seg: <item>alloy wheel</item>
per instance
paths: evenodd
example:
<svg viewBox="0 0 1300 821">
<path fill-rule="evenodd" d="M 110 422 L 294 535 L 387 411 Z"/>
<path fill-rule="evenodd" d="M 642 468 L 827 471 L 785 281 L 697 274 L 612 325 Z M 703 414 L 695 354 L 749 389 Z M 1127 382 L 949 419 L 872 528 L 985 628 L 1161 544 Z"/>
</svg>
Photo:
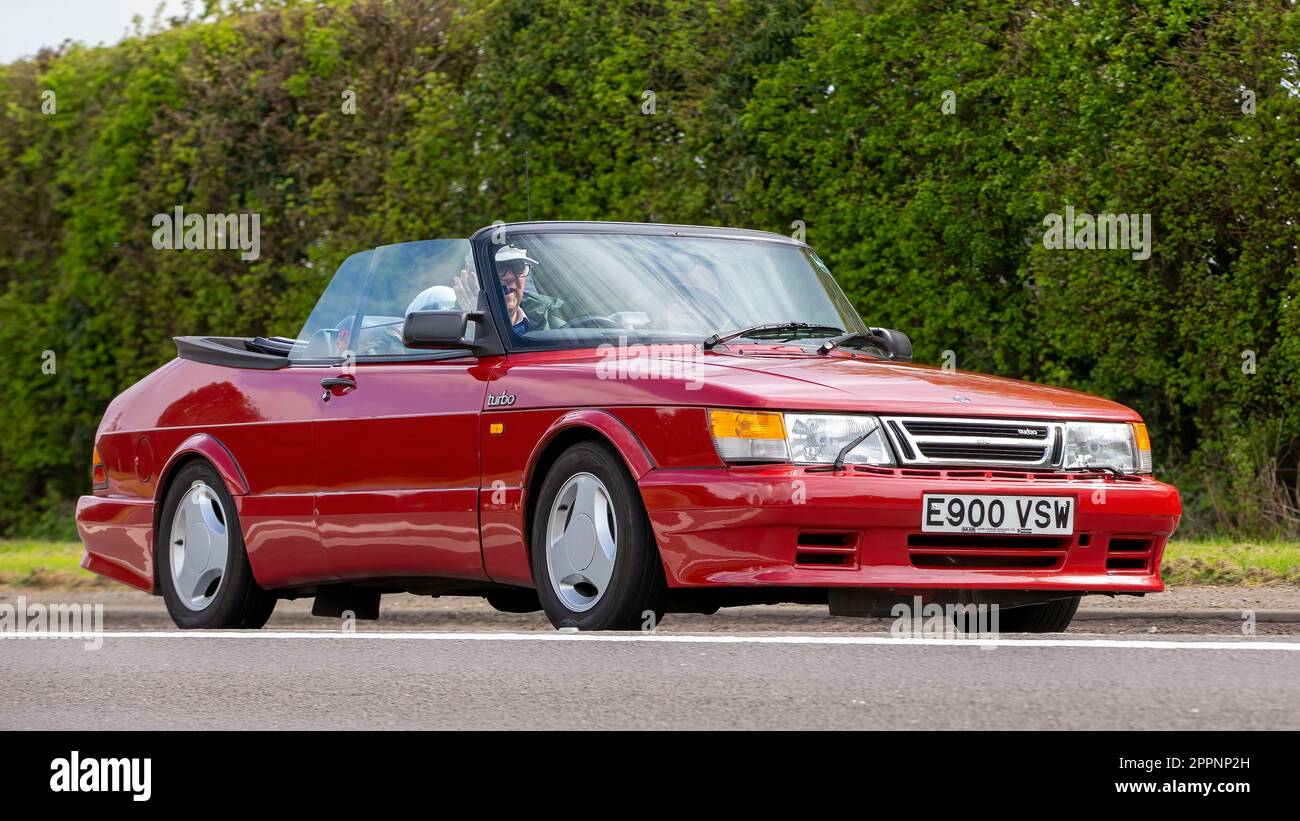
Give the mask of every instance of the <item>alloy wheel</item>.
<svg viewBox="0 0 1300 821">
<path fill-rule="evenodd" d="M 591 473 L 582 472 L 571 476 L 560 489 L 551 507 L 546 532 L 546 560 L 549 579 L 553 590 L 565 607 L 574 612 L 584 612 L 596 605 L 610 585 L 617 554 L 617 527 L 609 491 L 601 480 Z"/>
<path fill-rule="evenodd" d="M 173 517 L 169 544 L 171 578 L 180 601 L 188 610 L 203 611 L 217 595 L 226 569 L 230 540 L 227 524 L 228 519 L 218 495 L 203 481 L 195 481 L 179 502 Z"/>
</svg>

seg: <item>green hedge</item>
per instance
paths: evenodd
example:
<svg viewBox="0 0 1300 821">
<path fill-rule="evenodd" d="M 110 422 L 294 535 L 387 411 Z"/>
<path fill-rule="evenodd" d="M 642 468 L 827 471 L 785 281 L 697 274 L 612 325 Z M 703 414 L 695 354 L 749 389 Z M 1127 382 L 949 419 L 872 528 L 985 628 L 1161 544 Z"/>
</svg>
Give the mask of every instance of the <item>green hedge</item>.
<svg viewBox="0 0 1300 821">
<path fill-rule="evenodd" d="M 336 264 L 355 248 L 453 234 L 528 215 L 522 172 L 529 156 L 532 218 L 670 220 L 806 232 L 871 323 L 906 329 L 923 361 L 1077 387 L 1136 406 L 1152 424 L 1158 470 L 1184 488 L 1188 529 L 1261 536 L 1300 531 L 1295 504 L 1300 368 L 1300 68 L 1300 18 L 1288 2 L 870 2 L 767 0 L 729 3 L 484 0 L 456 3 L 403 0 L 219 5 L 210 0 L 206 16 L 98 49 L 73 47 L 0 68 L 0 346 L 10 362 L 0 392 L 0 534 L 67 534 L 67 501 L 85 491 L 94 429 L 111 396 L 174 355 L 170 337 L 181 333 L 293 334 Z M 192 213 L 261 213 L 261 259 L 243 263 L 236 252 L 154 251 L 152 216 L 179 206 Z M 1151 214 L 1155 244 L 1147 261 L 1123 252 L 1044 249 L 1043 218 L 1070 205 L 1080 212 Z M 42 113 L 43 91 L 54 91 L 56 113 Z M 56 374 L 44 373 L 45 350 L 56 353 Z M 356 114 L 342 112 L 346 91 L 355 92 Z"/>
</svg>

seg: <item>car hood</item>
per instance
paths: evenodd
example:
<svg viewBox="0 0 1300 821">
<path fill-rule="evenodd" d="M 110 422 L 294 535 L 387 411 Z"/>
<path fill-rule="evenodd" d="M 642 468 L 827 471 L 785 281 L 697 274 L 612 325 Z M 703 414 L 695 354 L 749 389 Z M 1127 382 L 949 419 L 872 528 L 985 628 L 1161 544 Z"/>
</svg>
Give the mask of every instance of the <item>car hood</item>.
<svg viewBox="0 0 1300 821">
<path fill-rule="evenodd" d="M 712 353 L 706 356 L 709 385 L 744 393 L 753 405 L 794 409 L 812 408 L 897 414 L 1131 421 L 1140 421 L 1139 415 L 1122 405 L 1077 391 L 975 373 L 944 370 L 936 367 L 843 356 L 795 356 Z"/>
</svg>

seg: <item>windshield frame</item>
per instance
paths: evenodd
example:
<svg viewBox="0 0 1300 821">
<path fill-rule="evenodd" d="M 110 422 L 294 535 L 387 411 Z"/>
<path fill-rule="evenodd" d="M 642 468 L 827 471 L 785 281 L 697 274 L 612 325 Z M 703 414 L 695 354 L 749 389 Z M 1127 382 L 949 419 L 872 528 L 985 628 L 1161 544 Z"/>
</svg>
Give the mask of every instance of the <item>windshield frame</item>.
<svg viewBox="0 0 1300 821">
<path fill-rule="evenodd" d="M 508 353 L 520 353 L 594 349 L 606 344 L 635 343 L 668 343 L 700 345 L 710 334 L 683 334 L 677 340 L 662 332 L 641 333 L 624 329 L 589 328 L 582 338 L 537 344 L 517 344 L 515 335 L 503 326 L 506 314 L 505 300 L 497 281 L 494 262 L 496 250 L 503 245 L 514 243 L 517 238 L 540 234 L 649 236 L 767 243 L 803 249 L 817 275 L 835 290 L 827 297 L 852 313 L 865 331 L 868 326 L 825 264 L 811 247 L 804 242 L 776 233 L 746 229 L 647 223 L 605 222 L 521 222 L 516 223 L 500 223 L 482 228 L 471 237 L 481 288 L 487 298 L 488 318 Z M 776 340 L 754 339 L 745 344 L 793 344 L 830 338 L 826 336 Z M 723 334 L 740 328 L 719 328 L 709 331 Z M 739 337 L 719 347 L 750 339 Z"/>
</svg>

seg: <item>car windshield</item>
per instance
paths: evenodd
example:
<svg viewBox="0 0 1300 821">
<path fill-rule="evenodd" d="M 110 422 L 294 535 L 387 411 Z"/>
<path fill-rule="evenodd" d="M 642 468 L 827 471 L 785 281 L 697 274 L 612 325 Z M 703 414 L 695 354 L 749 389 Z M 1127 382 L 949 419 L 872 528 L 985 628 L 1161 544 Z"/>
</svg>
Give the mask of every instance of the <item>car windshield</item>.
<svg viewBox="0 0 1300 821">
<path fill-rule="evenodd" d="M 772 341 L 823 338 L 842 332 L 866 331 L 866 327 L 819 258 L 805 246 L 767 239 L 644 234 L 520 232 L 487 246 L 501 287 L 493 288 L 495 309 L 507 317 L 512 347 L 561 347 L 628 337 L 695 342 L 755 326 L 800 323 L 813 327 L 766 328 L 737 338 Z"/>
</svg>

